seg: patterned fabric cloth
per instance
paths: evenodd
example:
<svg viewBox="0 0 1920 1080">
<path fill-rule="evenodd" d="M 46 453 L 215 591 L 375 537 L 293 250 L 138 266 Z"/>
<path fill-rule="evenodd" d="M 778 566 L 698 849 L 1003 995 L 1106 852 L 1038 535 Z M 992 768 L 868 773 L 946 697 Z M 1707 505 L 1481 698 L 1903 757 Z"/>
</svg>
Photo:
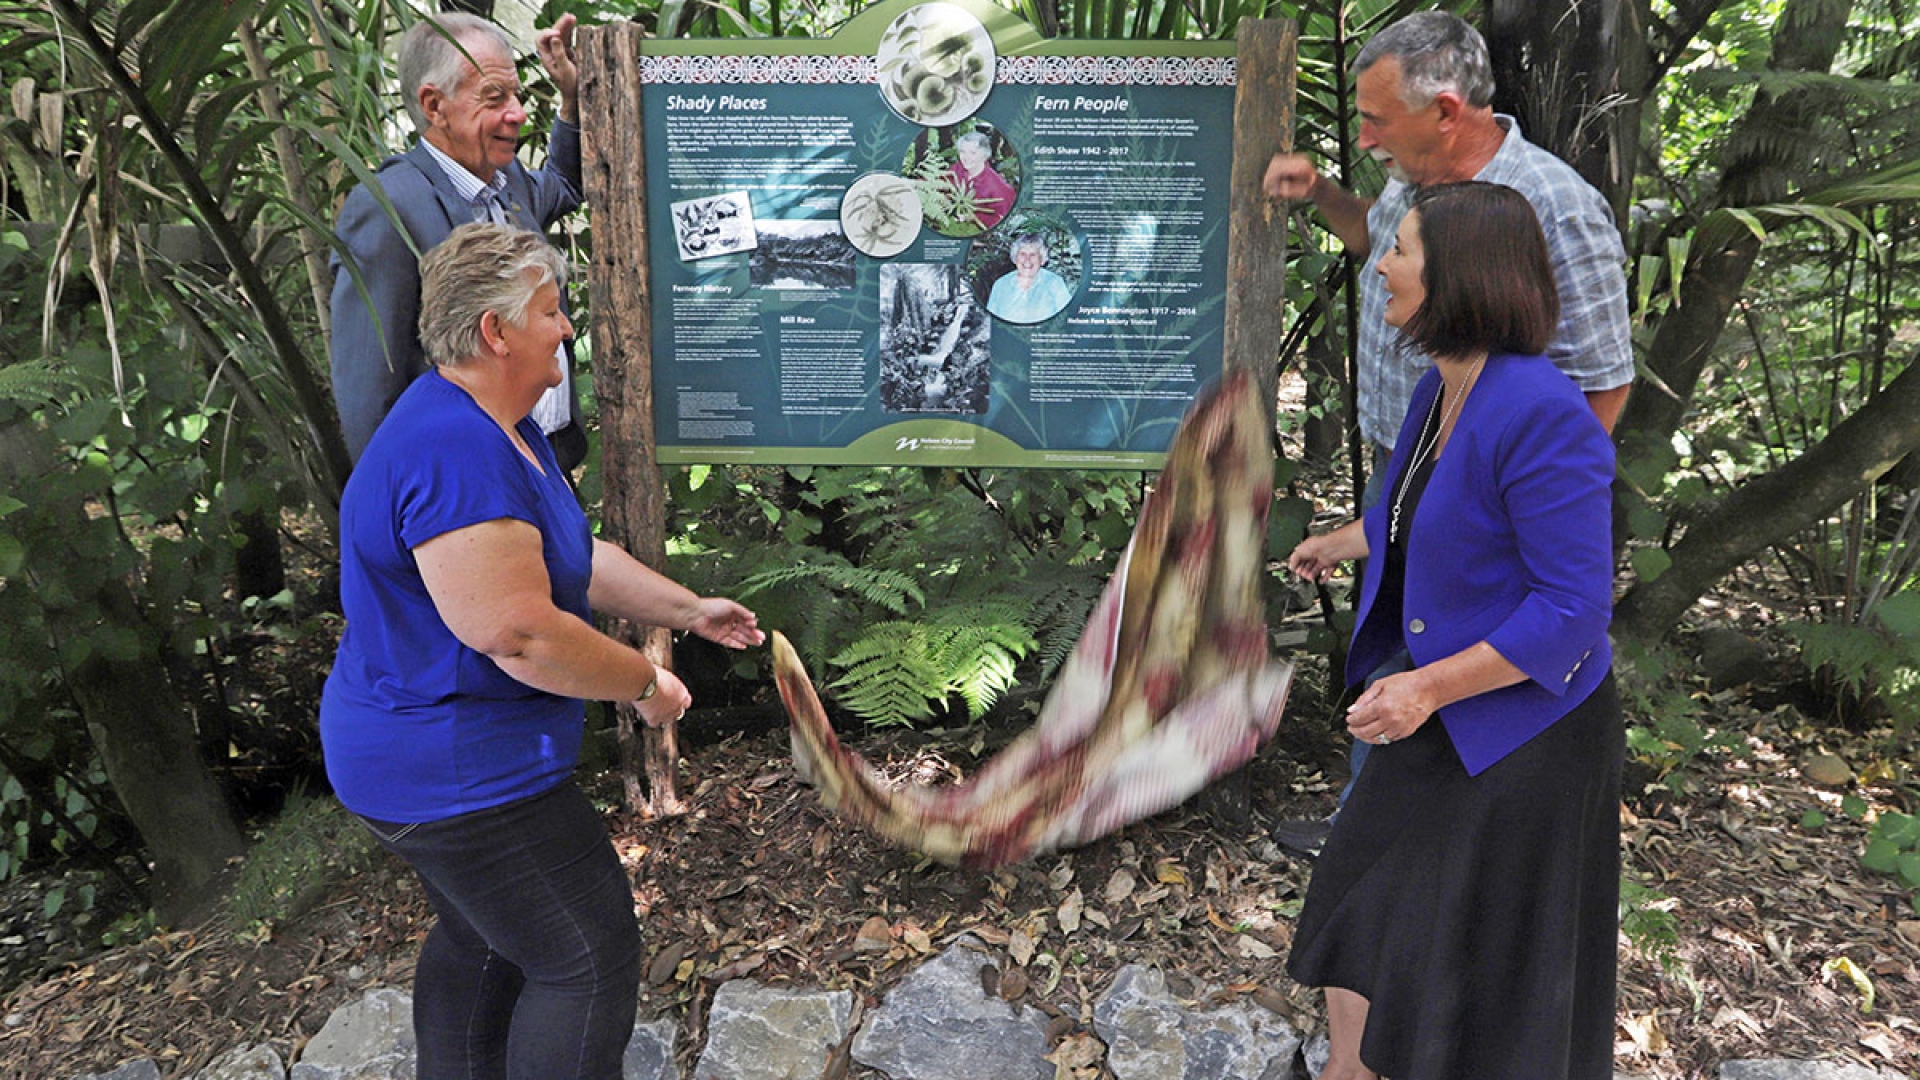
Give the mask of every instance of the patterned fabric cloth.
<svg viewBox="0 0 1920 1080">
<path fill-rule="evenodd" d="M 945 862 L 988 868 L 1086 842 L 1181 803 L 1212 780 L 1245 763 L 1278 725 L 1292 677 L 1292 664 L 1270 660 L 1260 585 L 1265 553 L 1265 520 L 1273 489 L 1270 431 L 1252 379 L 1237 372 L 1197 402 L 1177 434 L 1165 469 L 1141 512 L 1134 536 L 1070 658 L 1063 666 L 1035 725 L 964 783 L 940 788 L 892 788 L 839 742 L 793 648 L 780 633 L 773 634 L 776 681 L 787 709 L 796 770 L 817 787 L 825 805 L 899 844 Z"/>
<path fill-rule="evenodd" d="M 1599 193 L 1560 158 L 1526 141 L 1513 117 L 1495 114 L 1508 133 L 1499 150 L 1474 179 L 1515 188 L 1530 202 L 1542 224 L 1561 302 L 1560 321 L 1546 354 L 1586 392 L 1612 389 L 1632 382 L 1634 371 L 1624 273 L 1625 253 L 1609 207 Z M 1361 310 L 1357 348 L 1359 419 L 1363 436 L 1391 450 L 1419 379 L 1431 367 L 1430 357 L 1402 340 L 1399 330 L 1383 321 L 1388 293 L 1375 265 L 1394 244 L 1397 231 L 1419 188 L 1391 180 L 1368 212 L 1370 251 L 1360 277 Z"/>
</svg>

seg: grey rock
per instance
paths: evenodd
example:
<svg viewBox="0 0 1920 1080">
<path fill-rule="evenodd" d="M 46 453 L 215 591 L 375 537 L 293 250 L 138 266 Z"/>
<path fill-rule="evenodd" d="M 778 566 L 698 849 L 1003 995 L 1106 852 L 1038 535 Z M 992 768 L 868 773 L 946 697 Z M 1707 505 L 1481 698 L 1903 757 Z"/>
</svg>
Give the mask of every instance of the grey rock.
<svg viewBox="0 0 1920 1080">
<path fill-rule="evenodd" d="M 286 1080 L 285 1067 L 277 1052 L 263 1044 L 238 1048 L 216 1059 L 195 1075 L 194 1080 Z"/>
<path fill-rule="evenodd" d="M 1094 1009 L 1094 1029 L 1108 1047 L 1108 1065 L 1118 1080 L 1214 1080 L 1223 1076 L 1252 1080 L 1291 1080 L 1302 1039 L 1284 1019 L 1250 1002 L 1240 1001 L 1215 1009 L 1191 1010 L 1168 992 L 1163 972 L 1132 964 L 1122 969 Z"/>
<path fill-rule="evenodd" d="M 412 1002 L 409 994 L 391 989 L 377 989 L 337 1010 L 309 1043 L 292 1069 L 290 1080 L 414 1080 L 416 1048 L 412 1026 Z"/>
<path fill-rule="evenodd" d="M 1719 1069 L 1719 1080 L 1902 1080 L 1901 1074 L 1878 1070 L 1850 1062 L 1818 1061 L 1800 1061 L 1784 1059 L 1745 1059 L 1724 1062 Z"/>
<path fill-rule="evenodd" d="M 162 1080 L 162 1075 L 156 1062 L 149 1058 L 141 1058 L 124 1063 L 107 1073 L 95 1074 L 82 1074 L 74 1080 Z"/>
<path fill-rule="evenodd" d="M 1318 1078 L 1324 1071 L 1330 1059 L 1330 1042 L 1323 1033 L 1308 1039 L 1302 1049 L 1302 1058 L 1308 1078 Z"/>
<path fill-rule="evenodd" d="M 737 979 L 723 984 L 716 993 L 707 1016 L 707 1042 L 694 1071 L 701 1080 L 813 1080 L 820 1075 L 830 1053 L 847 1035 L 854 997 L 849 991 L 792 990 L 762 986 L 749 980 Z"/>
<path fill-rule="evenodd" d="M 674 1048 L 677 1026 L 671 1018 L 647 1022 L 637 1022 L 633 1034 L 623 1055 L 622 1080 L 680 1080 L 680 1073 L 675 1059 Z"/>
<path fill-rule="evenodd" d="M 1036 1010 L 986 996 L 978 971 L 995 963 L 976 939 L 964 936 L 938 957 L 926 963 L 899 983 L 862 1027 L 852 1046 L 853 1060 L 883 1072 L 893 1080 L 1051 1080 L 1056 1070 L 1042 1059 L 1048 1052 L 1045 1016 Z"/>
</svg>

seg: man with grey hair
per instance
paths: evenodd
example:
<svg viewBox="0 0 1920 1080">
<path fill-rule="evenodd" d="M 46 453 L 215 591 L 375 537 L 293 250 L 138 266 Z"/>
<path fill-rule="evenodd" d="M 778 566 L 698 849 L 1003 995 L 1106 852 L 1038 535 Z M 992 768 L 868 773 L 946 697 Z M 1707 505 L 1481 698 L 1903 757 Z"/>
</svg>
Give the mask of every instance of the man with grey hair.
<svg viewBox="0 0 1920 1080">
<path fill-rule="evenodd" d="M 517 158 L 520 130 L 527 119 L 510 41 L 499 26 L 465 13 L 442 13 L 414 24 L 401 39 L 398 64 L 402 95 L 420 139 L 410 150 L 384 160 L 377 170 L 378 192 L 362 183 L 346 199 L 337 216 L 330 351 L 333 391 L 349 452 L 355 461 L 398 396 L 427 366 L 416 328 L 420 297 L 418 258 L 461 224 L 482 220 L 542 232 L 581 203 L 581 158 L 577 95 L 579 74 L 571 52 L 575 17 L 567 14 L 536 35 L 536 50 L 560 94 L 560 109 L 548 142 L 546 167 L 528 170 Z M 565 470 L 580 464 L 587 449 L 572 377 L 572 346 L 566 342 L 562 359 L 563 380 L 536 407 L 533 414 Z"/>
<path fill-rule="evenodd" d="M 1355 62 L 1357 107 L 1361 118 L 1358 144 L 1386 169 L 1390 181 L 1376 200 L 1340 188 L 1299 154 L 1276 154 L 1267 170 L 1264 189 L 1271 199 L 1310 199 L 1353 257 L 1365 260 L 1360 280 L 1362 307 L 1357 354 L 1360 426 L 1367 439 L 1382 450 L 1392 449 L 1416 382 L 1430 365 L 1430 359 L 1398 341 L 1399 334 L 1384 322 L 1385 286 L 1373 266 L 1391 246 L 1401 220 L 1422 186 L 1475 179 L 1514 187 L 1533 205 L 1546 235 L 1563 312 L 1547 354 L 1581 387 L 1602 424 L 1611 431 L 1634 375 L 1624 276 L 1625 251 L 1604 198 L 1566 163 L 1525 140 L 1514 118 L 1492 111 L 1492 68 L 1482 35 L 1454 14 L 1427 11 L 1406 17 L 1372 37 Z"/>
<path fill-rule="evenodd" d="M 1625 250 L 1605 199 L 1564 161 L 1525 140 L 1514 118 L 1492 111 L 1494 84 L 1486 42 L 1474 28 L 1455 15 L 1436 11 L 1412 14 L 1371 37 L 1354 64 L 1357 108 L 1361 119 L 1358 142 L 1386 171 L 1389 183 L 1375 200 L 1361 197 L 1325 177 L 1302 154 L 1276 154 L 1263 180 L 1268 198 L 1310 200 L 1352 256 L 1363 261 L 1356 363 L 1360 431 L 1372 448 L 1371 478 L 1356 510 L 1362 513 L 1378 500 L 1384 470 L 1419 380 L 1433 362 L 1384 321 L 1388 290 L 1375 265 L 1393 246 L 1402 219 L 1424 186 L 1477 179 L 1514 188 L 1533 206 L 1545 234 L 1562 312 L 1546 354 L 1579 385 L 1605 429 L 1612 431 L 1634 376 L 1624 270 Z M 1314 854 L 1327 829 L 1323 823 L 1285 821 L 1275 826 L 1274 839 L 1285 847 Z M 1368 679 L 1383 677 L 1412 664 L 1401 654 Z M 1357 776 L 1368 752 L 1367 743 L 1355 741 L 1352 774 Z"/>
</svg>

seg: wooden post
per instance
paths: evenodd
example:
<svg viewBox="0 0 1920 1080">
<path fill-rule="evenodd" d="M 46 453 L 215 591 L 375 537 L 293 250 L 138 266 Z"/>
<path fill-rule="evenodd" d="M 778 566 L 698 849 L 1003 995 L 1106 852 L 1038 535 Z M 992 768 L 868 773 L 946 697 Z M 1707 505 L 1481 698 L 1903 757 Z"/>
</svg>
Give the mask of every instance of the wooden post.
<svg viewBox="0 0 1920 1080">
<path fill-rule="evenodd" d="M 608 538 L 654 569 L 664 569 L 664 487 L 655 454 L 650 356 L 651 324 L 641 90 L 638 67 L 642 29 L 629 21 L 578 30 L 584 194 L 592 214 L 592 252 L 587 281 L 593 297 L 592 363 L 601 434 L 602 524 Z M 632 812 L 653 815 L 683 812 L 677 789 L 677 734 L 674 728 L 646 729 L 629 701 L 616 703 L 616 718 L 626 803 Z M 641 649 L 656 665 L 671 668 L 671 634 L 664 628 L 620 626 L 616 635 Z M 640 786 L 643 756 L 647 791 Z M 644 729 L 644 753 L 635 738 Z"/>
<path fill-rule="evenodd" d="M 1277 346 L 1286 334 L 1285 311 L 1287 216 L 1284 206 L 1267 200 L 1261 185 L 1272 154 L 1292 150 L 1297 33 L 1290 20 L 1243 18 L 1238 25 L 1232 178 L 1230 190 L 1228 273 L 1224 336 L 1224 367 L 1253 369 L 1270 416 L 1277 407 Z"/>
</svg>

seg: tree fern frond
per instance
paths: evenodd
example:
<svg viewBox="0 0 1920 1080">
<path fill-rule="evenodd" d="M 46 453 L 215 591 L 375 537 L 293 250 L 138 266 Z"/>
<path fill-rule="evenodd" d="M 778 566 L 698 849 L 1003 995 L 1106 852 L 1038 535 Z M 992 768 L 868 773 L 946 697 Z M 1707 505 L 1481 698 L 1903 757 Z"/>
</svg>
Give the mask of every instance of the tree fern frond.
<svg viewBox="0 0 1920 1080">
<path fill-rule="evenodd" d="M 1032 565 L 1029 582 L 1034 601 L 1027 606 L 1023 620 L 1038 642 L 1039 680 L 1048 681 L 1072 652 L 1104 584 L 1099 568 L 1077 567 L 1049 563 Z"/>
<path fill-rule="evenodd" d="M 1824 104 L 1855 103 L 1880 106 L 1911 100 L 1920 95 L 1920 86 L 1885 79 L 1865 78 L 1814 71 L 1787 71 L 1764 69 L 1748 71 L 1714 68 L 1692 73 L 1689 78 L 1699 90 L 1709 93 L 1723 93 L 1735 89 L 1751 86 L 1761 93 L 1777 99 L 1793 94 L 1804 94 L 1816 97 Z"/>
<path fill-rule="evenodd" d="M 945 682 L 933 659 L 924 627 L 913 623 L 890 621 L 872 625 L 866 633 L 829 661 L 846 672 L 829 684 L 840 704 L 872 723 L 883 725 L 909 725 L 932 714 L 931 700 L 944 696 Z"/>
<path fill-rule="evenodd" d="M 859 568 L 842 561 L 821 561 L 772 568 L 752 575 L 739 584 L 735 593 L 743 599 L 778 586 L 790 586 L 798 582 L 817 581 L 895 614 L 904 614 L 910 605 L 924 606 L 925 594 L 916 581 L 898 570 Z"/>
<path fill-rule="evenodd" d="M 86 381 L 74 374 L 55 370 L 44 359 L 11 365 L 0 369 L 0 401 L 29 405 L 41 404 L 61 397 L 67 393 L 84 388 Z"/>
</svg>

